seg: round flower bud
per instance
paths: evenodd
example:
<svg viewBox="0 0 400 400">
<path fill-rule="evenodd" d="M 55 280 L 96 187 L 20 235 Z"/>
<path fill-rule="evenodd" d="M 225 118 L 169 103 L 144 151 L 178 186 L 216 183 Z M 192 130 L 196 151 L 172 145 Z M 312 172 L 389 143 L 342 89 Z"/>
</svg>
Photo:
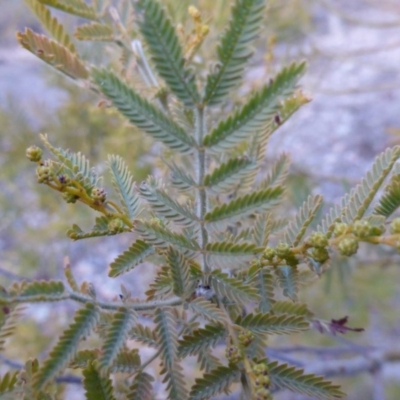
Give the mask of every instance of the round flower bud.
<svg viewBox="0 0 400 400">
<path fill-rule="evenodd" d="M 69 185 L 71 181 L 71 180 L 68 176 L 64 175 L 59 175 L 58 177 L 58 181 L 60 184 L 60 185 L 64 186 L 64 187 Z"/>
<path fill-rule="evenodd" d="M 312 247 L 319 248 L 323 248 L 327 246 L 328 246 L 328 239 L 324 233 L 320 232 L 315 232 L 311 234 L 307 241 Z"/>
<path fill-rule="evenodd" d="M 343 239 L 339 242 L 338 247 L 340 253 L 345 256 L 352 256 L 352 255 L 357 253 L 358 247 L 358 241 L 354 238 L 353 238 L 348 237 Z"/>
<path fill-rule="evenodd" d="M 238 336 L 238 339 L 241 345 L 245 347 L 249 346 L 252 342 L 254 339 L 254 335 L 251 331 L 247 330 L 245 331 L 241 331 Z"/>
<path fill-rule="evenodd" d="M 44 164 L 43 165 L 39 165 L 36 169 L 36 174 L 38 182 L 39 183 L 47 183 L 51 181 L 51 173 L 50 168 L 48 165 Z"/>
<path fill-rule="evenodd" d="M 371 228 L 372 228 L 369 222 L 364 220 L 356 220 L 352 228 L 354 235 L 360 238 L 365 238 L 371 235 Z"/>
<path fill-rule="evenodd" d="M 276 254 L 275 250 L 271 247 L 266 247 L 263 253 L 263 258 L 264 258 L 270 261 L 274 258 Z"/>
<path fill-rule="evenodd" d="M 63 199 L 68 203 L 76 203 L 79 197 L 70 193 L 66 192 L 65 191 L 62 195 Z"/>
<path fill-rule="evenodd" d="M 125 225 L 123 221 L 119 218 L 113 218 L 108 224 L 108 230 L 112 233 L 116 234 L 117 233 L 123 232 Z"/>
<path fill-rule="evenodd" d="M 262 386 L 266 388 L 268 388 L 270 384 L 270 380 L 269 376 L 265 375 L 261 375 L 256 378 L 255 383 L 256 386 Z"/>
<path fill-rule="evenodd" d="M 253 366 L 253 371 L 256 376 L 264 375 L 268 375 L 268 368 L 266 364 L 265 363 L 261 363 Z"/>
<path fill-rule="evenodd" d="M 329 254 L 326 248 L 314 248 L 311 252 L 311 257 L 316 261 L 320 263 L 322 263 L 329 259 Z"/>
<path fill-rule="evenodd" d="M 400 232 L 400 218 L 396 218 L 391 222 L 390 227 L 390 232 L 393 234 L 399 234 Z"/>
<path fill-rule="evenodd" d="M 279 242 L 275 249 L 276 255 L 281 258 L 285 258 L 289 256 L 290 256 L 291 252 L 290 247 L 287 243 L 281 242 L 280 244 Z"/>
<path fill-rule="evenodd" d="M 236 364 L 241 361 L 243 357 L 239 349 L 235 346 L 228 346 L 225 351 L 225 354 L 229 364 Z"/>
<path fill-rule="evenodd" d="M 106 193 L 104 189 L 100 188 L 93 188 L 91 194 L 92 199 L 96 202 L 100 203 L 104 203 L 106 199 Z"/>
<path fill-rule="evenodd" d="M 271 393 L 268 389 L 263 387 L 258 387 L 260 388 L 256 388 L 255 393 L 255 400 L 272 400 L 273 398 Z"/>
<path fill-rule="evenodd" d="M 348 225 L 345 223 L 336 223 L 334 230 L 334 236 L 337 237 L 342 235 L 346 233 L 348 229 Z"/>
<path fill-rule="evenodd" d="M 34 145 L 29 147 L 26 150 L 26 156 L 28 159 L 29 160 L 33 162 L 38 162 L 41 160 L 43 152 L 42 153 L 42 149 L 37 146 Z"/>
</svg>

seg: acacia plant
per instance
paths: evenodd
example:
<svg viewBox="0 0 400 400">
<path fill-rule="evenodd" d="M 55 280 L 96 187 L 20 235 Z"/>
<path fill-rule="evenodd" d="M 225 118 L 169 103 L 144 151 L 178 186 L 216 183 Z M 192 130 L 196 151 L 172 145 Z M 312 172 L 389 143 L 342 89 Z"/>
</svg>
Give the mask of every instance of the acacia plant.
<svg viewBox="0 0 400 400">
<path fill-rule="evenodd" d="M 28 360 L 24 370 L 3 376 L 0 386 L 1 394 L 27 399 L 55 399 L 59 375 L 69 368 L 81 369 L 87 399 L 151 399 L 155 396 L 149 364 L 161 362 L 161 378 L 165 385 L 165 399 L 207 399 L 230 390 L 240 390 L 242 399 L 271 399 L 274 391 L 285 389 L 321 399 L 343 398 L 338 385 L 266 357 L 267 339 L 272 335 L 293 334 L 315 328 L 323 332 L 345 332 L 347 319 L 324 321 L 317 319 L 308 307 L 298 300 L 299 284 L 304 274 L 319 276 L 328 268 L 335 253 L 353 257 L 361 242 L 399 247 L 400 219 L 391 220 L 390 234 L 385 234 L 385 222 L 399 205 L 400 147 L 389 149 L 379 156 L 367 176 L 318 222 L 314 221 L 323 203 L 320 195 L 310 196 L 293 217 L 288 217 L 282 207 L 289 161 L 284 154 L 264 172 L 265 149 L 269 137 L 296 111 L 308 101 L 298 88 L 298 82 L 305 70 L 305 62 L 295 63 L 283 68 L 265 84 L 247 97 L 227 115 L 222 111 L 230 108 L 230 97 L 241 82 L 244 70 L 252 54 L 251 45 L 262 29 L 265 0 L 234 0 L 229 23 L 217 45 L 217 58 L 211 67 L 205 66 L 199 50 L 208 30 L 197 9 L 190 7 L 192 30 L 174 26 L 159 0 L 120 1 L 117 7 L 111 7 L 107 1 L 25 0 L 52 38 L 27 29 L 17 35 L 21 45 L 52 66 L 99 95 L 103 106 L 114 107 L 135 126 L 165 146 L 163 161 L 170 175 L 164 178 L 151 177 L 138 185 L 120 155 L 109 155 L 108 167 L 113 183 L 113 195 L 106 192 L 84 155 L 53 146 L 44 134 L 41 141 L 51 156 L 45 159 L 41 147 L 32 146 L 27 149 L 27 159 L 37 163 L 36 175 L 39 182 L 59 192 L 67 203 L 83 203 L 98 214 L 93 229 L 85 233 L 76 223 L 67 233 L 72 240 L 114 235 L 128 235 L 133 243 L 110 264 L 109 278 L 135 272 L 135 267 L 145 262 L 157 265 L 158 270 L 144 297 L 139 299 L 124 285 L 117 301 L 100 300 L 91 284 L 78 284 L 69 265 L 65 269 L 65 281 L 40 281 L 17 283 L 1 291 L 0 300 L 3 306 L 2 337 L 12 334 L 21 303 L 74 300 L 82 306 L 44 361 Z M 92 66 L 79 55 L 71 37 L 51 14 L 49 6 L 91 21 L 76 28 L 75 39 L 106 42 L 121 51 L 121 61 L 106 59 L 107 67 Z M 101 343 L 97 348 L 86 348 L 83 341 L 93 333 L 97 334 Z M 154 348 L 154 356 L 142 360 L 138 349 L 143 346 Z M 190 356 L 197 356 L 197 367 L 191 372 L 186 359 Z M 375 203 L 376 194 L 384 184 L 386 188 Z"/>
</svg>

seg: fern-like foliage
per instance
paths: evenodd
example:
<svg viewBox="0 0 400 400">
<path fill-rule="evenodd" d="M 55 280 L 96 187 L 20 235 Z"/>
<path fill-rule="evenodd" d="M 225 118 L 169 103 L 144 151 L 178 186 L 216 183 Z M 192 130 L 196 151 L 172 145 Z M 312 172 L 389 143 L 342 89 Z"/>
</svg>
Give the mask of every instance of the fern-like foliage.
<svg viewBox="0 0 400 400">
<path fill-rule="evenodd" d="M 202 317 L 211 322 L 217 322 L 226 321 L 226 315 L 216 305 L 205 299 L 200 297 L 193 300 L 188 304 L 188 308 L 197 315 Z"/>
<path fill-rule="evenodd" d="M 23 302 L 29 302 L 52 301 L 58 301 L 64 298 L 66 293 L 64 285 L 61 281 L 35 281 L 31 282 L 23 282 L 18 288 L 15 293 L 18 297 L 18 301 Z"/>
<path fill-rule="evenodd" d="M 111 380 L 109 377 L 100 375 L 100 369 L 96 362 L 91 362 L 83 371 L 83 377 L 84 375 L 83 384 L 85 390 L 86 400 L 116 400 L 113 394 L 113 390 Z"/>
<path fill-rule="evenodd" d="M 50 39 L 43 35 L 38 34 L 27 28 L 24 32 L 17 32 L 17 38 L 20 44 L 35 55 L 61 72 L 73 79 L 79 79 L 86 80 L 89 75 L 84 63 L 80 60 L 76 54 L 72 52 L 66 47 L 51 39 Z"/>
<path fill-rule="evenodd" d="M 99 314 L 99 310 L 97 306 L 91 303 L 87 303 L 85 307 L 77 311 L 74 321 L 63 334 L 56 345 L 50 353 L 48 358 L 35 376 L 34 385 L 36 389 L 40 389 L 60 372 L 70 361 L 76 353 L 80 341 L 91 332 L 98 319 Z"/>
<path fill-rule="evenodd" d="M 187 107 L 192 107 L 199 102 L 200 97 L 197 90 L 194 77 L 193 72 L 186 68 L 182 49 L 178 37 L 172 24 L 159 2 L 155 0 L 136 0 L 134 3 L 140 18 L 139 25 L 141 33 L 145 39 L 150 51 L 154 65 L 161 77 L 165 80 L 173 94 Z"/>
<path fill-rule="evenodd" d="M 177 124 L 168 118 L 152 104 L 138 94 L 114 74 L 105 70 L 94 70 L 92 73 L 95 81 L 104 95 L 112 101 L 114 106 L 126 117 L 130 120 L 130 122 L 151 136 L 155 139 L 160 141 L 173 150 L 185 153 L 191 152 L 194 144 L 193 139 Z"/>
<path fill-rule="evenodd" d="M 266 178 L 261 181 L 260 187 L 265 188 L 273 186 L 279 186 L 284 184 L 288 174 L 290 163 L 290 158 L 287 154 L 283 154 L 279 156 L 279 157 L 273 165 L 268 174 Z"/>
<path fill-rule="evenodd" d="M 264 0 L 236 0 L 232 9 L 231 20 L 229 26 L 223 35 L 217 50 L 218 56 L 218 64 L 215 69 L 207 78 L 207 83 L 205 89 L 204 102 L 210 105 L 216 105 L 225 99 L 232 88 L 238 85 L 241 79 L 246 64 L 252 53 L 250 46 L 251 42 L 256 38 L 261 28 L 261 23 L 265 6 Z"/>
<path fill-rule="evenodd" d="M 74 33 L 74 35 L 78 40 L 85 41 L 100 41 L 109 42 L 115 40 L 113 30 L 111 26 L 107 24 L 96 22 L 92 22 L 92 23 L 79 26 Z"/>
<path fill-rule="evenodd" d="M 70 52 L 74 53 L 76 52 L 75 47 L 69 36 L 66 32 L 63 26 L 56 18 L 51 15 L 50 11 L 37 0 L 24 0 L 35 15 L 39 20 L 42 25 L 53 38 L 60 44 L 67 48 Z"/>
<path fill-rule="evenodd" d="M 237 146 L 240 142 L 259 132 L 264 130 L 279 108 L 281 99 L 291 94 L 296 86 L 297 82 L 304 72 L 305 68 L 305 63 L 293 64 L 289 67 L 282 70 L 269 85 L 265 86 L 261 91 L 255 93 L 242 108 L 235 112 L 225 120 L 221 121 L 216 128 L 205 137 L 203 142 L 206 147 L 215 152 L 227 150 Z"/>
<path fill-rule="evenodd" d="M 170 268 L 173 288 L 173 292 L 176 296 L 183 297 L 187 297 L 191 288 L 190 277 L 190 270 L 188 262 L 183 255 L 183 254 L 176 250 L 172 246 L 168 250 L 167 257 L 168 265 Z"/>
<path fill-rule="evenodd" d="M 109 167 L 111 172 L 113 176 L 113 184 L 115 189 L 119 195 L 124 210 L 128 215 L 131 220 L 137 217 L 140 211 L 140 207 L 139 198 L 135 192 L 135 183 L 132 175 L 126 165 L 123 159 L 119 156 L 110 155 L 109 158 Z"/>
<path fill-rule="evenodd" d="M 292 367 L 285 364 L 280 365 L 276 362 L 272 362 L 268 364 L 268 371 L 271 381 L 277 388 L 288 389 L 294 392 L 300 393 L 304 395 L 313 397 L 314 398 L 331 400 L 344 398 L 344 393 L 340 391 L 339 386 L 335 385 L 328 381 L 326 381 L 321 377 L 310 374 L 305 374 L 303 370 Z"/>
<path fill-rule="evenodd" d="M 130 386 L 130 391 L 127 396 L 127 400 L 153 400 L 153 392 L 152 383 L 154 380 L 154 378 L 146 372 L 141 371 L 136 374 L 131 387 Z"/>
<path fill-rule="evenodd" d="M 9 372 L 8 371 L 5 375 L 0 378 L 0 399 L 5 400 L 10 400 L 18 395 L 16 392 L 18 380 L 18 375 L 19 375 L 18 371 L 13 373 Z"/>
<path fill-rule="evenodd" d="M 116 358 L 121 349 L 124 345 L 128 336 L 128 333 L 135 322 L 136 317 L 132 310 L 130 310 L 125 307 L 120 307 L 114 314 L 103 345 L 102 351 L 102 355 L 99 361 L 99 365 L 100 369 L 105 369 L 110 367 Z"/>
<path fill-rule="evenodd" d="M 90 238 L 103 236 L 114 235 L 119 232 L 110 231 L 109 226 L 110 219 L 104 216 L 96 218 L 96 222 L 92 230 L 88 232 L 84 232 L 77 224 L 73 224 L 71 228 L 67 232 L 68 237 L 73 240 L 80 240 Z"/>
<path fill-rule="evenodd" d="M 251 282 L 252 286 L 256 287 L 261 299 L 259 303 L 258 308 L 261 313 L 268 313 L 272 308 L 275 303 L 274 286 L 274 277 L 268 269 L 264 268 L 257 268 L 250 270 L 249 274 L 251 278 Z"/>
<path fill-rule="evenodd" d="M 320 209 L 322 205 L 322 196 L 319 195 L 313 196 L 310 195 L 306 201 L 303 204 L 292 221 L 289 222 L 283 233 L 284 238 L 285 242 L 294 247 L 298 245 L 306 232 L 307 228 L 313 221 L 315 217 Z"/>
<path fill-rule="evenodd" d="M 229 388 L 231 384 L 239 380 L 240 373 L 237 369 L 233 367 L 220 366 L 212 371 L 206 374 L 201 378 L 196 379 L 195 385 L 193 386 L 189 396 L 190 400 L 204 400 L 208 399 L 225 390 Z"/>
<path fill-rule="evenodd" d="M 167 389 L 169 393 L 169 398 L 180 400 L 187 400 L 187 391 L 185 387 L 184 378 L 182 372 L 182 368 L 178 362 L 178 344 L 177 337 L 178 337 L 172 312 L 167 309 L 161 309 L 157 308 L 155 312 L 155 317 L 154 321 L 156 325 L 156 330 L 158 338 L 162 361 L 163 368 L 163 372 L 165 375 L 165 380 L 167 383 Z"/>
<path fill-rule="evenodd" d="M 284 296 L 289 297 L 292 301 L 297 301 L 297 297 L 299 286 L 299 275 L 297 267 L 291 266 L 280 266 L 275 269 L 275 272 L 278 278 L 279 284 L 283 291 Z"/>
<path fill-rule="evenodd" d="M 88 19 L 96 20 L 97 16 L 94 8 L 90 6 L 83 0 L 70 0 L 66 1 L 62 0 L 36 0 L 41 3 L 60 10 L 73 15 Z"/>
<path fill-rule="evenodd" d="M 235 199 L 228 203 L 218 206 L 211 210 L 205 215 L 205 219 L 209 225 L 215 226 L 220 229 L 227 224 L 243 218 L 253 213 L 264 212 L 269 210 L 276 205 L 277 205 L 283 193 L 283 189 L 280 187 L 274 187 L 255 192 Z"/>
<path fill-rule="evenodd" d="M 129 337 L 132 339 L 137 340 L 146 345 L 152 347 L 156 348 L 158 344 L 156 336 L 154 332 L 149 327 L 141 325 L 142 324 L 137 323 L 133 329 L 129 332 Z"/>
<path fill-rule="evenodd" d="M 3 307 L 0 311 L 0 351 L 4 350 L 5 341 L 14 333 L 18 322 L 23 312 L 23 306 L 17 305 L 10 309 L 9 307 Z M 1 389 L 1 383 L 0 386 L 0 393 L 2 392 Z M 3 379 L 6 379 L 6 375 Z"/>
<path fill-rule="evenodd" d="M 141 240 L 137 240 L 127 250 L 116 258 L 110 265 L 109 277 L 114 277 L 118 276 L 131 270 L 136 266 L 144 261 L 146 257 L 154 253 L 154 247 L 149 245 L 145 242 Z"/>
<path fill-rule="evenodd" d="M 400 206 L 400 175 L 394 175 L 391 179 L 379 201 L 379 203 L 375 206 L 374 210 L 374 214 L 381 215 L 387 218 L 397 210 Z"/>
</svg>

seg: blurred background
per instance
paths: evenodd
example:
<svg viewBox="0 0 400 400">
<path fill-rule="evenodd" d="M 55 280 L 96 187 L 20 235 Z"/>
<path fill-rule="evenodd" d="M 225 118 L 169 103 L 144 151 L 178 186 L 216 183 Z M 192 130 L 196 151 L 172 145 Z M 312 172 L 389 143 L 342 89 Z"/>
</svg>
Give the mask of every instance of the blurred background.
<svg viewBox="0 0 400 400">
<path fill-rule="evenodd" d="M 93 283 L 100 297 L 111 299 L 118 295 L 122 281 L 138 297 L 143 296 L 145 286 L 150 280 L 154 266 L 143 265 L 135 272 L 116 279 L 107 278 L 108 264 L 129 245 L 130 237 L 121 236 L 73 242 L 64 234 L 74 221 L 84 228 L 90 228 L 95 215 L 83 205 L 66 205 L 54 192 L 36 183 L 35 168 L 25 157 L 25 149 L 32 144 L 39 145 L 39 133 L 48 133 L 52 144 L 84 153 L 99 172 L 105 171 L 106 154 L 119 154 L 127 161 L 139 183 L 158 166 L 154 157 L 158 151 L 148 139 L 138 133 L 113 111 L 97 107 L 99 99 L 57 73 L 16 43 L 15 32 L 28 27 L 40 32 L 40 25 L 22 0 L 0 0 L 0 283 L 6 286 L 16 279 L 62 279 L 63 257 L 68 256 L 77 279 Z M 311 192 L 324 194 L 326 209 L 359 181 L 371 165 L 376 155 L 390 145 L 400 144 L 400 2 L 395 0 L 270 0 L 264 33 L 258 43 L 241 94 L 269 79 L 279 67 L 293 60 L 306 59 L 310 68 L 302 82 L 305 92 L 313 99 L 273 135 L 268 148 L 268 160 L 273 161 L 284 151 L 291 155 L 293 164 L 290 175 L 290 199 L 288 210 L 295 210 Z M 279 338 L 270 343 L 272 349 L 287 349 L 275 352 L 276 358 L 316 372 L 330 372 L 349 394 L 348 399 L 383 400 L 400 399 L 400 268 L 400 255 L 384 248 L 363 248 L 357 258 L 350 261 L 336 259 L 332 267 L 316 285 L 304 287 L 300 298 L 310 303 L 317 317 L 327 320 L 350 316 L 350 325 L 365 328 L 365 332 L 333 338 L 314 333 L 287 338 Z M 75 305 L 67 303 L 36 306 L 34 317 L 27 317 L 29 309 L 2 359 L 1 371 L 26 359 L 47 352 L 75 310 Z M 217 35 L 227 21 L 230 0 L 163 0 L 178 23 L 186 20 L 188 5 L 195 4 L 213 29 L 204 45 L 202 54 L 214 55 Z M 53 12 L 72 31 L 82 21 L 61 13 Z M 353 370 L 323 369 L 335 362 L 354 366 Z M 289 393 L 278 393 L 276 399 L 298 400 L 303 398 Z M 65 393 L 74 393 L 76 399 L 79 388 L 67 388 Z"/>
</svg>

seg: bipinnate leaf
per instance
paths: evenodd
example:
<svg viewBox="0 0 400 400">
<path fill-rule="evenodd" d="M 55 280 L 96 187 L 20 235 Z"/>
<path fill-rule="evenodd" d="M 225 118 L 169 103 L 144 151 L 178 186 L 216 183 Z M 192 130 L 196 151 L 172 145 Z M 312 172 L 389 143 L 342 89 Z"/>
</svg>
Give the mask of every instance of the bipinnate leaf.
<svg viewBox="0 0 400 400">
<path fill-rule="evenodd" d="M 82 25 L 76 28 L 74 35 L 78 40 L 85 41 L 103 41 L 108 42 L 114 40 L 114 35 L 113 30 L 111 26 L 107 24 L 96 22 L 91 23 Z"/>
<path fill-rule="evenodd" d="M 291 65 L 280 72 L 271 83 L 253 95 L 242 108 L 235 112 L 226 119 L 220 122 L 204 139 L 203 144 L 214 152 L 218 152 L 231 149 L 235 147 L 241 142 L 269 128 L 269 123 L 279 109 L 280 101 L 291 94 L 292 94 L 299 79 L 305 70 L 305 63 Z"/>
<path fill-rule="evenodd" d="M 275 302 L 274 295 L 274 277 L 268 269 L 264 268 L 256 268 L 258 269 L 248 271 L 251 278 L 251 285 L 257 289 L 261 299 L 258 305 L 258 308 L 261 313 L 265 313 L 270 312 Z"/>
<path fill-rule="evenodd" d="M 206 247 L 206 253 L 210 264 L 221 269 L 231 269 L 240 268 L 246 266 L 250 260 L 254 258 L 256 254 L 260 253 L 262 249 L 257 247 L 255 244 L 246 242 L 237 243 L 227 242 L 214 242 L 212 243 L 208 243 Z"/>
<path fill-rule="evenodd" d="M 184 298 L 188 296 L 191 287 L 190 278 L 190 269 L 188 261 L 181 252 L 170 246 L 167 253 L 167 261 L 170 268 L 173 287 L 173 293 L 177 296 Z"/>
<path fill-rule="evenodd" d="M 167 248 L 171 245 L 173 246 L 177 246 L 180 251 L 184 253 L 185 256 L 192 256 L 199 249 L 199 245 L 193 240 L 187 238 L 181 234 L 175 233 L 170 230 L 157 221 L 149 221 L 137 220 L 135 223 L 135 229 L 143 238 L 146 242 L 156 247 Z"/>
<path fill-rule="evenodd" d="M 219 229 L 223 226 L 234 221 L 239 220 L 253 213 L 269 211 L 273 207 L 278 204 L 283 192 L 283 188 L 279 187 L 275 187 L 273 188 L 268 188 L 260 191 L 256 191 L 250 194 L 232 200 L 228 203 L 215 207 L 205 215 L 205 219 L 208 224 L 215 226 Z"/>
<path fill-rule="evenodd" d="M 239 380 L 240 374 L 239 370 L 232 366 L 220 366 L 213 371 L 204 374 L 202 378 L 197 378 L 192 388 L 189 396 L 189 400 L 205 400 L 210 398 L 228 389 L 231 385 L 233 383 Z"/>
<path fill-rule="evenodd" d="M 308 227 L 313 221 L 321 207 L 323 199 L 321 195 L 316 195 L 314 196 L 310 195 L 300 208 L 292 220 L 290 220 L 287 226 L 283 232 L 284 241 L 289 245 L 294 247 L 298 245 L 304 236 Z"/>
<path fill-rule="evenodd" d="M 35 388 L 39 390 L 48 382 L 60 373 L 74 357 L 77 351 L 79 343 L 84 337 L 89 335 L 98 320 L 99 314 L 99 309 L 94 303 L 86 303 L 85 307 L 77 311 L 75 315 L 74 322 L 64 332 L 56 345 L 50 353 L 48 357 L 44 362 L 43 365 L 35 376 L 34 383 Z"/>
<path fill-rule="evenodd" d="M 299 274 L 297 268 L 293 266 L 280 266 L 275 269 L 275 272 L 278 278 L 279 284 L 283 291 L 283 295 L 290 298 L 293 301 L 297 301 L 297 297 L 299 282 Z"/>
<path fill-rule="evenodd" d="M 285 154 L 281 154 L 271 168 L 266 178 L 262 180 L 259 186 L 262 188 L 265 188 L 278 185 L 284 185 L 285 181 L 287 177 L 290 165 L 290 159 L 289 155 Z"/>
<path fill-rule="evenodd" d="M 52 37 L 61 45 L 67 48 L 70 52 L 74 53 L 76 52 L 75 47 L 71 40 L 69 36 L 64 29 L 63 25 L 59 23 L 57 19 L 51 15 L 50 11 L 37 0 L 24 0 L 25 2 L 39 20 L 41 24 Z"/>
<path fill-rule="evenodd" d="M 302 316 L 307 319 L 313 316 L 313 313 L 308 309 L 306 304 L 296 303 L 295 303 L 288 301 L 276 301 L 273 305 L 272 310 L 271 310 L 273 314 L 278 315 L 284 314 L 289 315 L 293 315 Z"/>
<path fill-rule="evenodd" d="M 290 366 L 286 364 L 280 365 L 276 362 L 270 362 L 268 365 L 268 374 L 273 385 L 282 389 L 288 389 L 294 392 L 302 394 L 314 398 L 330 400 L 344 398 L 345 394 L 341 391 L 339 386 L 335 385 L 321 377 L 311 374 L 305 374 L 303 370 Z"/>
<path fill-rule="evenodd" d="M 169 195 L 162 186 L 162 185 L 153 178 L 149 178 L 148 180 L 140 185 L 139 190 L 141 195 L 149 204 L 156 214 L 169 220 L 174 222 L 175 224 L 187 227 L 193 225 L 197 219 L 193 212 L 187 207 L 180 204 Z"/>
<path fill-rule="evenodd" d="M 113 394 L 113 389 L 111 379 L 107 375 L 101 374 L 97 362 L 90 362 L 86 368 L 82 372 L 84 377 L 83 381 L 83 385 L 85 389 L 85 395 L 87 400 L 116 400 Z"/>
<path fill-rule="evenodd" d="M 269 237 L 271 231 L 273 226 L 271 214 L 267 213 L 263 214 L 257 214 L 255 222 L 252 231 L 252 238 L 254 243 L 259 247 L 266 247 L 268 243 Z"/>
<path fill-rule="evenodd" d="M 137 370 L 141 365 L 141 361 L 138 349 L 133 349 L 129 350 L 126 350 L 119 353 L 115 359 L 112 365 L 111 370 L 113 373 L 117 372 L 130 373 L 130 374 Z"/>
<path fill-rule="evenodd" d="M 199 95 L 197 89 L 193 72 L 186 68 L 182 49 L 175 28 L 158 0 L 134 0 L 134 5 L 139 17 L 138 20 L 140 31 L 148 46 L 154 66 L 159 74 L 165 81 L 175 96 L 187 107 L 194 107 L 199 101 Z"/>
<path fill-rule="evenodd" d="M 127 400 L 153 400 L 153 392 L 152 383 L 155 379 L 150 375 L 144 371 L 140 371 L 135 375 L 131 388 L 130 386 L 130 391 L 127 396 Z"/>
<path fill-rule="evenodd" d="M 159 348 L 161 353 L 162 364 L 163 368 L 162 373 L 165 374 L 164 382 L 167 382 L 167 390 L 169 394 L 169 398 L 179 400 L 187 400 L 187 391 L 185 387 L 184 378 L 181 367 L 178 361 L 178 334 L 176 329 L 176 325 L 172 311 L 167 308 L 157 308 L 155 311 L 155 316 L 154 321 L 156 325 L 156 330 Z"/>
<path fill-rule="evenodd" d="M 248 60 L 252 54 L 251 43 L 257 36 L 261 28 L 261 24 L 265 7 L 265 0 L 236 0 L 232 8 L 231 19 L 228 27 L 224 33 L 217 48 L 218 58 L 218 63 L 213 72 L 208 75 L 203 102 L 210 105 L 215 105 L 226 99 L 229 91 L 240 83 L 244 69 Z"/>
<path fill-rule="evenodd" d="M 99 361 L 99 366 L 101 370 L 105 370 L 111 366 L 120 351 L 125 344 L 130 330 L 134 324 L 136 319 L 136 316 L 133 311 L 125 307 L 120 307 L 114 314 L 106 335 L 102 348 L 102 355 Z"/>
<path fill-rule="evenodd" d="M 154 254 L 154 247 L 148 244 L 141 240 L 137 240 L 124 252 L 120 255 L 110 264 L 109 277 L 116 277 L 120 275 L 128 272 L 141 263 L 145 260 L 148 255 Z"/>
<path fill-rule="evenodd" d="M 88 72 L 85 66 L 75 53 L 72 53 L 68 48 L 45 36 L 38 34 L 27 28 L 26 27 L 25 32 L 17 32 L 17 39 L 20 44 L 39 58 L 61 72 L 73 79 L 82 79 L 84 80 L 88 78 Z"/>
<path fill-rule="evenodd" d="M 64 285 L 61 281 L 34 281 L 30 282 L 23 282 L 20 287 L 17 297 L 16 301 L 20 302 L 24 302 L 57 301 L 65 299 L 66 292 Z"/>
<path fill-rule="evenodd" d="M 179 357 L 184 358 L 190 355 L 200 354 L 200 353 L 209 349 L 217 345 L 219 341 L 225 338 L 227 334 L 226 327 L 220 323 L 215 325 L 207 325 L 203 327 L 196 330 L 189 335 L 185 335 L 179 342 Z"/>
<path fill-rule="evenodd" d="M 129 333 L 130 340 L 131 339 L 133 339 L 138 341 L 150 347 L 156 348 L 158 344 L 157 339 L 155 332 L 151 330 L 148 326 L 144 326 L 141 324 L 137 323 L 134 328 L 133 327 Z"/>
<path fill-rule="evenodd" d="M 386 187 L 383 194 L 379 200 L 379 203 L 375 206 L 374 210 L 374 214 L 383 216 L 387 218 L 397 210 L 400 206 L 400 175 L 396 174 L 396 175 L 392 176 L 390 181 Z"/>
<path fill-rule="evenodd" d="M 72 361 L 69 363 L 68 368 L 76 369 L 79 368 L 83 369 L 87 367 L 87 365 L 93 361 L 97 360 L 100 356 L 100 350 L 98 349 L 94 349 L 90 350 L 88 349 L 84 349 L 86 350 L 82 350 L 78 351 Z"/>
<path fill-rule="evenodd" d="M 140 211 L 140 205 L 139 198 L 137 194 L 134 189 L 135 187 L 135 183 L 132 175 L 121 156 L 110 155 L 108 159 L 109 165 L 110 170 L 113 176 L 113 185 L 115 189 L 119 195 L 124 210 L 128 215 L 131 220 L 137 217 Z"/>
<path fill-rule="evenodd" d="M 193 138 L 189 137 L 181 127 L 169 118 L 148 101 L 137 93 L 110 71 L 93 69 L 92 74 L 94 80 L 103 94 L 112 101 L 113 105 L 126 117 L 130 120 L 130 122 L 151 136 L 156 140 L 160 141 L 173 150 L 183 153 L 189 153 L 192 151 L 194 144 Z"/>
<path fill-rule="evenodd" d="M 250 157 L 236 157 L 228 160 L 227 162 L 222 164 L 218 167 L 210 174 L 206 175 L 204 179 L 204 184 L 208 189 L 220 194 L 229 192 L 242 187 L 243 179 L 252 171 L 256 171 L 257 165 Z"/>
<path fill-rule="evenodd" d="M 235 304 L 238 303 L 242 305 L 245 305 L 252 301 L 255 301 L 260 299 L 259 295 L 256 289 L 245 283 L 241 280 L 233 277 L 231 279 L 228 275 L 217 270 L 215 270 L 211 273 L 210 280 L 210 285 L 217 295 L 217 296 L 222 298 L 225 297 L 231 302 Z"/>
<path fill-rule="evenodd" d="M 226 316 L 220 308 L 218 308 L 215 304 L 204 298 L 200 297 L 194 299 L 188 303 L 188 307 L 191 311 L 197 315 L 202 317 L 211 322 L 222 322 L 226 320 Z"/>
<path fill-rule="evenodd" d="M 310 325 L 303 316 L 297 315 L 287 315 L 283 314 L 279 315 L 275 315 L 270 313 L 265 314 L 261 313 L 252 314 L 251 313 L 243 317 L 239 317 L 235 322 L 236 324 L 257 334 L 265 334 L 269 335 L 276 334 L 287 334 L 304 331 L 309 329 Z"/>
<path fill-rule="evenodd" d="M 23 313 L 24 306 L 19 305 L 11 307 L 12 306 L 0 308 L 0 351 L 4 352 L 4 346 L 6 339 L 14 334 L 14 333 L 20 318 Z M 1 383 L 0 386 L 0 393 L 2 393 L 1 390 Z"/>
<path fill-rule="evenodd" d="M 96 20 L 97 16 L 94 8 L 90 6 L 83 0 L 71 0 L 65 1 L 61 0 L 36 0 L 41 3 L 60 10 L 70 14 L 88 19 Z"/>
<path fill-rule="evenodd" d="M 221 366 L 221 363 L 219 358 L 213 355 L 210 349 L 206 349 L 203 351 L 198 353 L 197 361 L 199 365 L 200 370 L 207 372 L 210 372 Z"/>
</svg>

